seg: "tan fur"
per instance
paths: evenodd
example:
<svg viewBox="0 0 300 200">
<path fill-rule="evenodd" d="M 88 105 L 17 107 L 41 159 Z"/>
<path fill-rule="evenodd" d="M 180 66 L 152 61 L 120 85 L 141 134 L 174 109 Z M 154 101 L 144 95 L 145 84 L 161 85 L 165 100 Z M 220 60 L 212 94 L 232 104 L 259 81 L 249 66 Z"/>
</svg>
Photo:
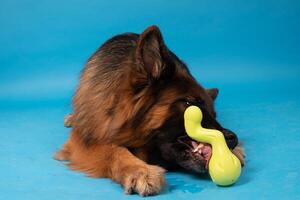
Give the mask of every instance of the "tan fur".
<svg viewBox="0 0 300 200">
<path fill-rule="evenodd" d="M 124 145 L 133 148 L 142 147 L 149 139 L 151 130 L 160 126 L 162 122 L 161 117 L 167 115 L 167 109 L 162 106 L 154 108 L 148 116 L 149 122 L 140 127 L 127 127 L 126 123 L 134 118 L 140 110 L 144 108 L 147 101 L 147 91 L 136 96 L 132 93 L 130 81 L 133 81 L 130 76 L 131 70 L 127 70 L 130 65 L 126 60 L 122 64 L 126 74 L 121 70 L 117 71 L 101 72 L 101 77 L 97 77 L 98 71 L 102 69 L 99 65 L 98 60 L 104 65 L 114 59 L 113 53 L 105 55 L 100 54 L 89 60 L 81 76 L 80 83 L 73 100 L 73 114 L 66 117 L 64 122 L 66 127 L 72 127 L 72 132 L 70 137 L 61 150 L 56 153 L 55 158 L 59 160 L 66 160 L 70 162 L 68 164 L 71 169 L 83 172 L 92 177 L 108 177 L 122 184 L 126 193 L 135 192 L 144 195 L 157 194 L 161 189 L 164 183 L 164 169 L 157 166 L 149 165 L 137 157 L 147 160 L 141 150 L 136 158 Z M 143 72 L 138 80 L 144 79 L 145 75 Z M 110 113 L 117 109 L 118 114 Z M 124 82 L 114 81 L 115 80 L 124 80 Z M 136 71 L 134 77 L 138 77 Z M 87 142 L 92 140 L 93 144 Z M 109 79 L 113 76 L 114 80 Z"/>
<path fill-rule="evenodd" d="M 60 160 L 69 161 L 68 165 L 71 169 L 83 172 L 92 177 L 107 177 L 112 179 L 117 182 L 122 184 L 126 193 L 136 192 L 142 195 L 157 194 L 161 189 L 164 184 L 164 175 L 165 170 L 157 166 L 147 164 L 135 156 L 125 148 L 113 144 L 105 145 L 96 145 L 89 147 L 85 147 L 76 136 L 76 134 L 72 133 L 71 137 L 65 144 L 62 149 L 55 154 L 55 159 Z"/>
</svg>

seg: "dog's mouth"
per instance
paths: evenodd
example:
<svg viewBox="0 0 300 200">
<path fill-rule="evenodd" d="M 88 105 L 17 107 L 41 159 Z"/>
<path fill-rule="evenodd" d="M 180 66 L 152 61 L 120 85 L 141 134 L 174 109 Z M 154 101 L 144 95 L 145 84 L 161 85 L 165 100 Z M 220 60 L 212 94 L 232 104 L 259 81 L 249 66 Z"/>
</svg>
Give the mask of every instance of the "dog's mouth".
<svg viewBox="0 0 300 200">
<path fill-rule="evenodd" d="M 205 166 L 206 170 L 208 169 L 208 165 L 212 154 L 212 148 L 210 144 L 199 142 L 193 140 L 186 135 L 182 136 L 181 136 L 176 140 L 179 142 L 189 148 L 189 149 L 193 154 L 196 157 L 200 160 L 206 161 L 205 162 Z"/>
<path fill-rule="evenodd" d="M 212 154 L 212 149 L 210 144 L 203 143 L 199 142 L 196 142 L 192 140 L 191 143 L 193 148 L 192 152 L 196 154 L 196 156 L 201 156 L 206 162 L 206 166 L 205 164 L 206 169 L 208 169 L 208 165 Z"/>
<path fill-rule="evenodd" d="M 197 160 L 202 161 L 198 164 L 202 165 L 202 169 L 206 171 L 208 171 L 209 162 L 211 158 L 212 154 L 212 148 L 210 144 L 195 141 L 186 135 L 184 135 L 177 138 L 177 142 L 185 146 L 187 151 L 189 151 L 193 158 L 193 160 Z M 241 145 L 242 144 L 238 144 L 234 149 L 230 149 L 235 156 L 240 160 L 242 166 L 244 166 L 245 159 L 245 155 L 244 150 Z"/>
</svg>

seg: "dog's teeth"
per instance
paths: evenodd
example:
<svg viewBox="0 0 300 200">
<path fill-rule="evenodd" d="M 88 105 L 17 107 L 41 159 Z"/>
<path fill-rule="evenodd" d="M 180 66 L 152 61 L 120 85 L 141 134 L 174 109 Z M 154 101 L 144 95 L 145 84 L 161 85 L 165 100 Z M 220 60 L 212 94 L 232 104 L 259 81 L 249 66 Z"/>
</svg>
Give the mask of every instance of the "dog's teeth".
<svg viewBox="0 0 300 200">
<path fill-rule="evenodd" d="M 199 151 L 200 150 L 196 148 L 194 149 L 193 150 L 194 153 Z"/>
<path fill-rule="evenodd" d="M 193 149 L 193 151 L 194 153 L 198 151 L 197 147 Z"/>
<path fill-rule="evenodd" d="M 201 142 L 200 144 L 196 146 L 196 149 L 195 146 L 193 152 L 199 152 L 201 155 L 202 150 L 200 149 L 204 146 Z"/>
<path fill-rule="evenodd" d="M 200 148 L 204 147 L 204 144 L 200 143 L 197 147 L 197 149 L 202 149 Z"/>
<path fill-rule="evenodd" d="M 196 149 L 198 145 L 198 143 L 194 141 L 191 142 L 193 148 Z"/>
</svg>

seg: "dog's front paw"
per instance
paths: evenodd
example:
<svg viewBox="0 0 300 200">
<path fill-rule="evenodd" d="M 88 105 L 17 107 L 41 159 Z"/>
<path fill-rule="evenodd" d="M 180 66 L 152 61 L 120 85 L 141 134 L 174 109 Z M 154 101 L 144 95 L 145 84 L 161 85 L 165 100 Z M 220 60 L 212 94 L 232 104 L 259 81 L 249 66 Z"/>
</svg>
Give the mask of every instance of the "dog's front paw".
<svg viewBox="0 0 300 200">
<path fill-rule="evenodd" d="M 148 165 L 138 168 L 134 169 L 131 173 L 126 175 L 123 185 L 126 194 L 130 194 L 134 192 L 144 196 L 154 195 L 159 193 L 164 185 L 165 181 L 164 178 L 164 174 L 165 170 L 163 168 L 156 166 L 152 165 Z"/>
</svg>

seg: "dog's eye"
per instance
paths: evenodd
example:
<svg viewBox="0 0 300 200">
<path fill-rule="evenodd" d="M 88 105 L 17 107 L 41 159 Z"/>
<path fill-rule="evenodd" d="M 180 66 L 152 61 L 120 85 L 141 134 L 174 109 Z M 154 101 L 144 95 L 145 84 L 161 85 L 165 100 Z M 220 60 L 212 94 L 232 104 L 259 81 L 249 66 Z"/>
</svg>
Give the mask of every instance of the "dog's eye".
<svg viewBox="0 0 300 200">
<path fill-rule="evenodd" d="M 185 99 L 185 104 L 188 106 L 194 105 L 200 107 L 202 107 L 204 105 L 204 101 L 200 99 Z"/>
<path fill-rule="evenodd" d="M 184 101 L 187 106 L 196 105 L 197 105 L 197 104 L 194 98 L 185 98 Z"/>
<path fill-rule="evenodd" d="M 193 97 L 189 97 L 185 98 L 179 100 L 187 106 L 191 106 L 193 105 L 201 107 L 203 106 L 204 102 L 202 99 L 197 99 Z"/>
<path fill-rule="evenodd" d="M 187 100 L 185 102 L 187 106 L 189 106 L 193 105 L 192 102 L 191 102 Z"/>
</svg>

